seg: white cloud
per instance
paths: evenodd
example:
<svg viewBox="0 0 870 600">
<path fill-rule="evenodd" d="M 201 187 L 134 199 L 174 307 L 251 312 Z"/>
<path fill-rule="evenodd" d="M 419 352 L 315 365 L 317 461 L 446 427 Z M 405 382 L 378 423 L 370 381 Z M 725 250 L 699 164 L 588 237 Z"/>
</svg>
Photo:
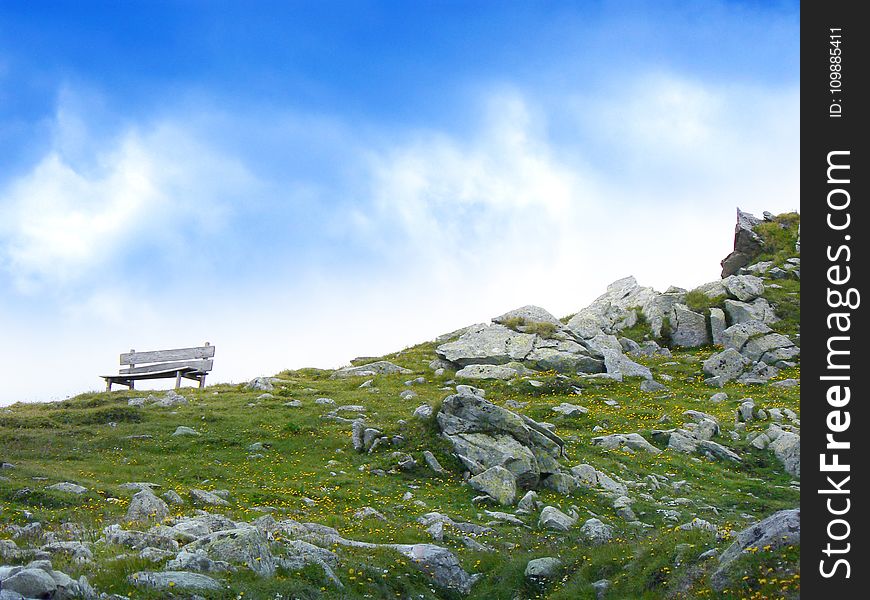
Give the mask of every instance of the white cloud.
<svg viewBox="0 0 870 600">
<path fill-rule="evenodd" d="M 158 262 L 162 254 L 177 252 L 191 241 L 183 230 L 214 230 L 225 221 L 229 207 L 225 199 L 236 190 L 256 188 L 254 180 L 239 163 L 217 154 L 192 139 L 182 128 L 168 123 L 152 125 L 145 132 L 130 128 L 105 145 L 87 138 L 87 129 L 80 116 L 63 109 L 58 112 L 55 145 L 32 170 L 0 191 L 0 267 L 6 270 L 19 290 L 26 293 L 62 288 L 103 274 L 110 278 L 130 254 L 148 245 L 154 250 L 151 259 Z M 86 155 L 82 161 L 68 155 L 70 147 Z"/>
</svg>

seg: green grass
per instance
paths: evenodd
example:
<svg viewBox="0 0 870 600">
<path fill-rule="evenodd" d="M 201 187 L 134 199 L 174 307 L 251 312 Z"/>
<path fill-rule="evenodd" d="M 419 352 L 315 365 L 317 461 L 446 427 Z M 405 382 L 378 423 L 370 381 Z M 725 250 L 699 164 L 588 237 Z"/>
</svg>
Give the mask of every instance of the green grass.
<svg viewBox="0 0 870 600">
<path fill-rule="evenodd" d="M 458 520 L 484 524 L 490 520 L 470 500 L 477 494 L 462 482 L 460 465 L 432 419 L 422 421 L 410 415 L 424 401 L 437 408 L 448 392 L 442 389 L 451 375 L 436 377 L 426 366 L 435 356 L 435 343 L 425 343 L 382 357 L 413 371 L 412 375 L 374 376 L 375 392 L 359 388 L 360 378 L 329 380 L 329 371 L 306 369 L 280 372 L 272 398 L 256 399 L 263 393 L 228 384 L 182 389 L 190 404 L 169 408 L 127 406 L 128 399 L 153 392 L 88 393 L 56 404 L 18 404 L 0 411 L 0 459 L 16 464 L 0 487 L 0 526 L 27 523 L 26 510 L 49 531 L 60 531 L 64 522 L 82 523 L 93 541 L 105 525 L 122 521 L 132 493 L 119 487 L 124 482 L 148 480 L 187 498 L 190 488 L 229 489 L 231 506 L 219 511 L 237 520 L 251 521 L 263 514 L 256 507 L 270 507 L 276 519 L 288 518 L 334 526 L 347 538 L 375 542 L 406 543 L 432 541 L 416 518 L 434 510 Z M 686 480 L 686 487 L 632 488 L 633 509 L 651 529 L 636 529 L 620 520 L 607 497 L 585 488 L 568 497 L 544 490 L 540 500 L 565 510 L 576 504 L 583 520 L 594 514 L 615 527 L 618 539 L 602 546 L 589 547 L 575 530 L 561 535 L 538 530 L 534 518 L 527 518 L 530 529 L 495 524 L 496 534 L 479 540 L 494 552 L 471 551 L 455 541 L 444 541 L 469 572 L 484 575 L 471 591 L 470 599 L 558 598 L 595 598 L 591 583 L 605 577 L 613 582 L 608 598 L 779 598 L 797 594 L 799 570 L 797 549 L 751 555 L 740 561 L 738 579 L 725 595 L 715 595 L 708 583 L 714 562 L 699 562 L 698 555 L 711 548 L 725 549 L 730 542 L 705 533 L 674 530 L 696 516 L 735 531 L 780 509 L 797 507 L 800 492 L 771 453 L 728 438 L 740 400 L 751 396 L 759 407 L 799 408 L 799 388 L 750 387 L 732 383 L 715 390 L 704 386 L 700 363 L 711 353 L 707 350 L 675 350 L 672 357 L 656 356 L 640 359 L 656 376 L 669 375 L 668 392 L 642 393 L 636 378 L 620 382 L 543 373 L 533 376 L 542 386 L 534 387 L 525 380 L 485 383 L 488 399 L 501 406 L 510 399 L 528 404 L 516 412 L 553 424 L 566 443 L 566 466 L 584 463 L 642 485 L 650 474 L 666 474 L 670 481 Z M 279 572 L 274 579 L 261 579 L 246 571 L 217 577 L 228 583 L 228 590 L 205 598 L 307 598 L 455 598 L 394 552 L 337 548 L 341 566 L 335 571 L 346 588 L 338 592 L 317 568 Z M 658 455 L 608 452 L 590 443 L 600 434 L 639 432 L 648 439 L 664 414 L 670 418 L 669 428 L 683 425 L 687 408 L 712 413 L 723 425 L 723 441 L 745 459 L 739 466 L 666 451 Z M 337 405 L 358 404 L 368 408 L 368 422 L 390 436 L 403 435 L 408 451 L 423 465 L 422 450 L 431 450 L 450 474 L 437 476 L 422 465 L 410 472 L 373 475 L 375 468 L 390 471 L 392 446 L 370 455 L 353 452 L 349 425 L 323 417 L 334 407 L 314 404 L 317 397 L 332 397 Z M 164 596 L 131 588 L 125 577 L 138 570 L 161 568 L 140 559 L 131 551 L 97 544 L 95 565 L 55 562 L 72 575 L 86 574 L 98 590 L 150 599 Z M 560 578 L 543 588 L 527 582 L 522 574 L 529 559 L 557 555 L 564 564 Z M 770 297 L 779 312 L 799 311 L 799 303 L 790 302 L 791 282 L 783 282 L 783 289 Z M 57 481 L 73 481 L 90 489 L 81 498 L 44 489 Z M 590 412 L 578 418 L 562 417 L 550 409 L 563 401 L 584 405 Z M 352 514 L 365 505 L 379 509 L 389 521 L 355 520 Z M 421 376 L 428 381 L 412 387 L 420 397 L 407 401 L 398 398 L 406 380 Z M 262 459 L 249 459 L 247 446 L 256 440 L 269 445 Z M 201 437 L 171 437 L 177 425 L 192 426 Z M 728 392 L 729 400 L 715 405 L 706 400 L 717 390 Z M 171 507 L 173 515 L 191 515 L 193 506 Z M 778 378 L 800 377 L 799 367 L 783 370 Z M 668 521 L 660 509 L 678 510 L 679 520 Z M 645 324 L 639 321 L 631 333 L 642 337 Z M 290 399 L 302 400 L 302 408 L 283 406 Z M 768 423 L 750 423 L 749 430 L 764 430 Z"/>
</svg>

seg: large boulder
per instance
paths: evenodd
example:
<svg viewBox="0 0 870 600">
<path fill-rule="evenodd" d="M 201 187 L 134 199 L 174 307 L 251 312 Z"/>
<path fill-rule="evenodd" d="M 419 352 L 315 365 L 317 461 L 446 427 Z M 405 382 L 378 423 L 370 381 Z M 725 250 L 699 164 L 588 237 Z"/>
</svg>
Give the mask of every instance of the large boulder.
<svg viewBox="0 0 870 600">
<path fill-rule="evenodd" d="M 767 324 L 772 324 L 779 320 L 770 304 L 763 298 L 757 298 L 750 303 L 729 299 L 724 301 L 725 310 L 732 324 L 744 323 L 752 321 L 758 321 Z"/>
<path fill-rule="evenodd" d="M 660 295 L 651 288 L 638 285 L 634 277 L 629 276 L 611 283 L 604 294 L 600 296 L 590 305 L 576 313 L 567 323 L 567 328 L 582 339 L 589 339 L 601 333 L 613 334 L 636 324 L 638 319 L 638 309 L 644 315 L 643 307 L 652 306 L 653 300 Z"/>
<path fill-rule="evenodd" d="M 276 568 L 275 560 L 270 550 L 269 542 L 265 535 L 258 529 L 254 527 L 239 528 L 215 532 L 194 541 L 184 547 L 187 552 L 194 553 L 201 550 L 213 560 L 225 562 L 231 564 L 242 564 L 261 576 L 272 576 Z"/>
<path fill-rule="evenodd" d="M 724 278 L 734 274 L 741 268 L 750 264 L 761 252 L 764 246 L 762 238 L 754 231 L 754 227 L 762 221 L 750 213 L 742 212 L 738 207 L 737 212 L 737 223 L 735 227 L 734 250 L 726 258 L 721 261 L 722 271 L 721 276 Z"/>
<path fill-rule="evenodd" d="M 159 498 L 148 487 L 144 487 L 132 497 L 126 516 L 126 521 L 137 522 L 160 521 L 169 516 L 169 509 L 167 503 L 163 500 Z"/>
<path fill-rule="evenodd" d="M 711 578 L 711 583 L 714 590 L 720 591 L 727 587 L 732 579 L 739 575 L 732 572 L 732 563 L 742 555 L 749 551 L 756 552 L 766 552 L 788 545 L 800 545 L 800 508 L 788 510 L 782 510 L 747 528 L 737 534 L 735 541 L 720 556 L 718 568 Z"/>
<path fill-rule="evenodd" d="M 493 324 L 476 327 L 465 332 L 457 340 L 443 344 L 437 347 L 436 352 L 443 359 L 464 367 L 473 364 L 480 364 L 501 365 L 515 361 L 521 361 L 533 350 L 536 334 L 521 333 L 499 324 Z"/>
<path fill-rule="evenodd" d="M 431 544 L 396 544 L 389 546 L 402 554 L 437 583 L 441 587 L 467 594 L 480 575 L 470 575 L 463 569 L 456 556 L 446 548 Z"/>
<path fill-rule="evenodd" d="M 570 530 L 577 522 L 577 515 L 572 511 L 571 515 L 566 514 L 557 508 L 550 506 L 545 506 L 539 517 L 538 524 L 539 527 L 553 531 L 565 532 Z"/>
<path fill-rule="evenodd" d="M 721 382 L 727 382 L 738 378 L 750 362 L 734 348 L 728 348 L 721 352 L 715 353 L 703 362 L 703 372 L 710 377 L 718 377 Z"/>
<path fill-rule="evenodd" d="M 674 346 L 692 348 L 707 345 L 712 342 L 708 329 L 705 316 L 689 309 L 685 304 L 675 304 L 670 316 L 671 334 L 671 341 Z"/>
<path fill-rule="evenodd" d="M 477 364 L 472 364 L 464 367 L 455 373 L 455 377 L 459 379 L 464 379 L 485 380 L 489 379 L 504 380 L 509 380 L 518 376 L 517 370 L 503 365 Z"/>
<path fill-rule="evenodd" d="M 723 279 L 722 282 L 729 297 L 735 298 L 739 301 L 749 302 L 763 295 L 764 289 L 763 279 L 752 275 L 732 275 Z"/>
<path fill-rule="evenodd" d="M 796 477 L 800 478 L 800 436 L 792 432 L 782 431 L 769 447 L 774 453 L 777 458 L 782 462 L 786 472 Z"/>
<path fill-rule="evenodd" d="M 563 455 L 564 442 L 556 435 L 540 424 L 531 419 L 494 404 L 475 394 L 472 389 L 463 387 L 461 392 L 445 398 L 435 418 L 443 436 L 452 443 L 454 452 L 472 473 L 476 475 L 492 467 L 502 466 L 513 474 L 519 486 L 525 488 L 535 487 L 542 476 L 559 471 L 558 459 Z"/>
<path fill-rule="evenodd" d="M 21 594 L 25 598 L 52 598 L 57 590 L 57 583 L 50 573 L 40 568 L 26 568 L 19 571 L 7 578 L 2 580 L 1 589 Z"/>
<path fill-rule="evenodd" d="M 528 305 L 510 311 L 492 319 L 493 323 L 514 327 L 521 332 L 530 326 L 534 328 L 533 324 L 540 323 L 548 323 L 554 326 L 556 330 L 564 328 L 563 324 L 553 315 L 544 309 L 540 307 L 532 305 Z"/>
<path fill-rule="evenodd" d="M 133 585 L 142 587 L 166 590 L 211 591 L 219 591 L 223 590 L 222 584 L 213 578 L 197 573 L 181 571 L 174 571 L 152 572 L 143 571 L 130 574 L 127 579 Z"/>
</svg>

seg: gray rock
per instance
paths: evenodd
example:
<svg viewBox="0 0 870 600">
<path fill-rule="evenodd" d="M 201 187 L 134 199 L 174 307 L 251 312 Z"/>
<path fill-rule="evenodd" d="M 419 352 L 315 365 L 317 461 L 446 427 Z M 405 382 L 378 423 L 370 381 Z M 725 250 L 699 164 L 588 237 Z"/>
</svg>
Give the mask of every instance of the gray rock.
<svg viewBox="0 0 870 600">
<path fill-rule="evenodd" d="M 708 440 L 698 440 L 699 452 L 702 452 L 716 459 L 734 462 L 743 462 L 736 453 L 724 446 L 715 442 Z"/>
<path fill-rule="evenodd" d="M 275 573 L 276 565 L 267 537 L 259 530 L 253 527 L 240 528 L 214 532 L 185 546 L 185 550 L 192 553 L 202 549 L 211 559 L 232 564 L 242 564 L 260 576 L 269 577 Z"/>
<path fill-rule="evenodd" d="M 539 527 L 554 531 L 567 532 L 576 524 L 577 519 L 576 515 L 569 516 L 553 506 L 546 506 L 541 512 L 538 522 Z"/>
<path fill-rule="evenodd" d="M 399 395 L 400 399 L 405 400 L 410 400 L 418 397 L 417 391 L 409 390 L 403 390 Z"/>
<path fill-rule="evenodd" d="M 524 572 L 524 576 L 532 582 L 537 582 L 555 579 L 558 575 L 561 569 L 563 562 L 557 558 L 551 557 L 545 557 L 536 559 L 529 561 Z"/>
<path fill-rule="evenodd" d="M 474 328 L 467 331 L 460 336 L 458 340 L 437 346 L 436 352 L 443 359 L 463 367 L 474 364 L 502 365 L 514 361 L 522 361 L 533 349 L 536 336 L 532 334 L 519 333 L 499 324 L 494 324 Z"/>
<path fill-rule="evenodd" d="M 127 521 L 138 522 L 161 521 L 169 515 L 169 509 L 167 504 L 163 500 L 159 498 L 148 488 L 143 488 L 133 496 L 129 505 L 125 518 Z"/>
<path fill-rule="evenodd" d="M 709 317 L 712 343 L 715 345 L 723 345 L 723 335 L 724 331 L 727 327 L 727 325 L 724 311 L 717 307 L 711 307 L 710 310 Z"/>
<path fill-rule="evenodd" d="M 612 528 L 596 518 L 590 518 L 580 527 L 580 534 L 594 545 L 598 545 L 603 544 L 609 541 L 613 538 L 613 532 Z"/>
<path fill-rule="evenodd" d="M 659 449 L 652 445 L 638 433 L 632 433 L 630 434 L 613 434 L 592 438 L 592 444 L 601 446 L 609 450 L 613 450 L 624 446 L 633 450 L 644 451 L 654 454 L 660 453 Z"/>
<path fill-rule="evenodd" d="M 800 436 L 794 433 L 784 431 L 769 445 L 776 457 L 782 462 L 786 472 L 796 477 L 800 478 Z"/>
<path fill-rule="evenodd" d="M 721 263 L 722 267 L 722 277 L 724 278 L 734 274 L 741 268 L 751 263 L 761 252 L 764 247 L 763 239 L 752 229 L 761 221 L 749 213 L 742 212 L 738 207 L 737 212 L 737 224 L 735 228 L 734 249 Z"/>
<path fill-rule="evenodd" d="M 800 386 L 800 381 L 796 379 L 786 379 L 770 383 L 771 387 L 783 388 L 787 388 L 796 387 Z"/>
<path fill-rule="evenodd" d="M 411 545 L 395 544 L 386 547 L 392 548 L 411 560 L 412 564 L 427 574 L 437 584 L 445 588 L 467 594 L 480 575 L 472 576 L 463 570 L 456 556 L 445 548 L 430 544 L 415 544 Z"/>
<path fill-rule="evenodd" d="M 246 383 L 246 388 L 250 390 L 263 391 L 268 392 L 274 390 L 273 382 L 277 380 L 273 378 L 269 377 L 257 377 Z"/>
<path fill-rule="evenodd" d="M 779 320 L 770 304 L 763 298 L 758 298 L 751 303 L 742 302 L 729 299 L 725 301 L 725 310 L 733 324 L 745 323 L 756 321 L 768 324 L 772 324 Z"/>
<path fill-rule="evenodd" d="M 703 372 L 710 377 L 718 377 L 720 381 L 726 382 L 736 379 L 744 370 L 748 364 L 748 360 L 743 356 L 734 348 L 726 348 L 724 351 L 712 354 L 703 364 Z"/>
<path fill-rule="evenodd" d="M 508 380 L 517 376 L 518 374 L 516 370 L 506 366 L 501 365 L 479 364 L 473 364 L 464 367 L 456 372 L 455 376 L 460 379 L 468 379 L 483 380 L 487 379 Z"/>
<path fill-rule="evenodd" d="M 27 598 L 51 598 L 57 590 L 57 584 L 51 574 L 40 568 L 26 568 L 19 571 L 2 581 L 2 589 L 18 593 Z"/>
<path fill-rule="evenodd" d="M 711 340 L 704 315 L 695 312 L 691 310 L 686 306 L 681 304 L 675 304 L 671 314 L 671 341 L 676 346 L 692 348 L 710 344 Z"/>
<path fill-rule="evenodd" d="M 778 333 L 771 333 L 749 339 L 740 352 L 751 361 L 765 360 L 765 362 L 770 361 L 770 364 L 774 364 L 778 360 L 785 360 L 781 355 L 775 355 L 765 356 L 769 352 L 777 349 L 794 347 L 794 343 L 786 336 Z"/>
<path fill-rule="evenodd" d="M 606 596 L 607 592 L 611 586 L 611 582 L 606 579 L 601 579 L 596 581 L 591 584 L 596 594 L 596 600 L 603 600 Z"/>
<path fill-rule="evenodd" d="M 88 488 L 82 486 L 71 482 L 62 482 L 45 487 L 46 489 L 56 491 L 80 495 L 88 492 Z"/>
<path fill-rule="evenodd" d="M 139 587 L 151 588 L 164 590 L 171 589 L 199 591 L 219 591 L 223 590 L 223 585 L 213 578 L 197 573 L 182 571 L 174 571 L 154 572 L 140 571 L 128 576 L 129 583 Z"/>
<path fill-rule="evenodd" d="M 111 525 L 103 530 L 103 537 L 107 543 L 128 547 L 134 550 L 141 550 L 148 547 L 177 551 L 178 549 L 178 542 L 170 537 L 158 534 L 133 530 L 123 530 L 117 525 Z"/>
<path fill-rule="evenodd" d="M 582 339 L 591 339 L 600 333 L 614 334 L 637 323 L 639 309 L 655 329 L 655 325 L 660 325 L 662 314 L 662 295 L 655 292 L 652 288 L 640 286 L 634 277 L 626 277 L 610 284 L 604 294 L 600 296 L 591 304 L 574 315 L 567 324 L 567 328 Z"/>
<path fill-rule="evenodd" d="M 332 379 L 336 379 L 354 377 L 369 377 L 377 375 L 410 374 L 412 371 L 394 364 L 388 361 L 376 361 L 365 365 L 347 367 L 336 370 L 331 376 Z"/>
<path fill-rule="evenodd" d="M 231 505 L 225 499 L 220 497 L 216 493 L 199 489 L 190 489 L 190 495 L 192 500 L 195 505 L 204 505 L 227 506 Z"/>
<path fill-rule="evenodd" d="M 751 301 L 761 296 L 764 292 L 763 279 L 752 275 L 733 275 L 723 279 L 722 282 L 729 296 L 743 302 Z"/>
<path fill-rule="evenodd" d="M 189 427 L 185 426 L 178 426 L 172 434 L 173 437 L 182 436 L 198 436 L 202 434 Z"/>
<path fill-rule="evenodd" d="M 532 305 L 528 305 L 510 311 L 492 319 L 492 322 L 503 325 L 513 322 L 519 322 L 516 326 L 517 331 L 524 331 L 528 325 L 536 323 L 548 323 L 553 325 L 558 329 L 564 328 L 562 323 L 554 316 L 543 308 Z"/>
<path fill-rule="evenodd" d="M 711 584 L 714 590 L 720 591 L 727 587 L 732 579 L 739 579 L 739 573 L 733 573 L 732 565 L 735 560 L 752 548 L 762 552 L 770 550 L 775 550 L 783 546 L 800 544 L 800 508 L 780 511 L 738 533 L 734 542 L 721 555 L 718 568 L 711 578 Z"/>
<path fill-rule="evenodd" d="M 728 400 L 728 394 L 724 392 L 720 392 L 712 395 L 708 400 L 712 403 L 719 403 Z"/>
<path fill-rule="evenodd" d="M 517 487 L 516 480 L 512 472 L 501 466 L 494 466 L 479 474 L 469 479 L 468 483 L 474 489 L 491 497 L 500 504 L 505 505 L 512 505 L 516 499 Z"/>
<path fill-rule="evenodd" d="M 333 405 L 335 404 L 335 400 L 331 398 L 323 397 L 315 399 L 315 404 L 322 405 Z"/>
<path fill-rule="evenodd" d="M 438 474 L 442 474 L 446 473 L 446 472 L 432 452 L 428 450 L 423 450 L 423 456 L 425 461 L 431 470 Z"/>
<path fill-rule="evenodd" d="M 738 351 L 741 351 L 750 339 L 771 332 L 771 328 L 759 321 L 749 321 L 751 322 L 739 323 L 728 327 L 723 333 L 723 343 L 726 349 L 733 348 Z"/>
<path fill-rule="evenodd" d="M 574 476 L 564 473 L 554 473 L 543 479 L 543 487 L 564 495 L 569 495 L 581 485 Z"/>
<path fill-rule="evenodd" d="M 577 405 L 563 402 L 559 405 L 551 408 L 551 410 L 567 417 L 575 417 L 583 415 L 589 412 L 587 408 Z"/>
<path fill-rule="evenodd" d="M 668 392 L 668 387 L 654 380 L 650 379 L 651 380 L 645 380 L 641 382 L 640 389 L 642 392 L 651 393 Z"/>
<path fill-rule="evenodd" d="M 182 550 L 177 554 L 175 558 L 167 562 L 166 569 L 170 571 L 193 571 L 203 573 L 233 572 L 237 570 L 227 562 L 219 561 L 215 561 L 208 557 L 204 550 L 199 549 L 193 552 Z"/>
<path fill-rule="evenodd" d="M 530 490 L 523 496 L 517 504 L 517 512 L 520 513 L 530 514 L 537 511 L 539 507 L 539 501 L 537 492 Z"/>
<path fill-rule="evenodd" d="M 423 404 L 415 409 L 413 416 L 422 419 L 427 419 L 431 417 L 433 413 L 433 408 L 427 404 Z"/>
<path fill-rule="evenodd" d="M 358 510 L 353 515 L 355 519 L 360 520 L 372 518 L 385 522 L 388 520 L 382 513 L 371 507 L 365 506 Z"/>
<path fill-rule="evenodd" d="M 570 348 L 570 351 L 558 348 L 542 347 L 537 347 L 527 355 L 522 364 L 533 369 L 541 371 L 554 371 L 567 374 L 586 373 L 598 373 L 604 371 L 604 364 L 602 360 L 589 355 L 584 347 L 572 342 L 563 342 L 559 346 Z"/>
</svg>

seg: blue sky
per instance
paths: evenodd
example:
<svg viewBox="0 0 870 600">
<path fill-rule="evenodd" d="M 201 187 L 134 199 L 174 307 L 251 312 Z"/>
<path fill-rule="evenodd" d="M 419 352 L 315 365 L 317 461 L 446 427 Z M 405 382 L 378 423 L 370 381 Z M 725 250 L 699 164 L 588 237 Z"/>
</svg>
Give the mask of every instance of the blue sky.
<svg viewBox="0 0 870 600">
<path fill-rule="evenodd" d="M 355 356 L 389 352 L 531 302 L 562 316 L 587 305 L 611 281 L 631 273 L 646 285 L 691 287 L 718 276 L 718 262 L 729 250 L 735 206 L 757 212 L 799 209 L 799 6 L 794 2 L 13 2 L 0 3 L 0 357 L 4 383 L 0 403 L 58 398 L 99 387 L 97 375 L 114 371 L 120 351 L 214 343 L 217 347 L 215 381 L 238 381 L 299 366 L 335 367 Z"/>
</svg>

